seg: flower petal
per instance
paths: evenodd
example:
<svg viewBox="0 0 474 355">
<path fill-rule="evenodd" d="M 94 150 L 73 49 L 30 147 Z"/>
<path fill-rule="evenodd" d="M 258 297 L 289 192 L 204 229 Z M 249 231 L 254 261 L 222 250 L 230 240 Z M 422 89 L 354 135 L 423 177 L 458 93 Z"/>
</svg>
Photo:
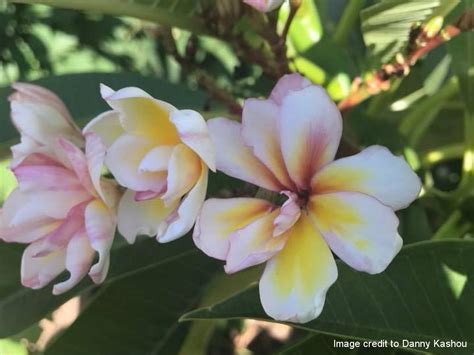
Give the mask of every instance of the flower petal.
<svg viewBox="0 0 474 355">
<path fill-rule="evenodd" d="M 201 174 L 201 161 L 194 151 L 183 144 L 179 144 L 174 149 L 171 157 L 169 163 L 167 181 L 167 189 L 165 193 L 161 198 L 162 198 L 166 205 L 171 201 L 182 198 L 197 182 Z M 206 165 L 203 169 L 207 169 Z"/>
<path fill-rule="evenodd" d="M 289 198 L 284 203 L 280 209 L 280 214 L 274 219 L 274 225 L 273 236 L 276 237 L 284 233 L 292 227 L 299 219 L 301 214 L 301 210 L 298 204 L 298 196 L 294 193 L 287 191 L 281 192 Z"/>
<path fill-rule="evenodd" d="M 355 155 L 337 160 L 323 168 L 312 180 L 312 190 L 316 193 L 339 191 L 352 191 L 364 193 L 375 197 L 384 204 L 389 206 L 396 210 L 407 207 L 418 195 L 421 188 L 421 184 L 420 180 L 403 158 L 395 156 L 386 148 L 381 146 L 372 146 L 363 150 L 362 152 Z"/>
<path fill-rule="evenodd" d="M 33 257 L 36 255 L 42 244 L 42 239 L 29 245 L 24 251 L 21 264 L 21 281 L 23 286 L 35 289 L 39 289 L 45 286 L 65 270 L 66 248 L 59 249 L 43 257 Z"/>
<path fill-rule="evenodd" d="M 294 185 L 289 176 L 283 158 L 280 147 L 280 143 L 279 132 L 277 127 L 279 114 L 279 108 L 275 102 L 271 100 L 248 99 L 244 102 L 242 117 L 242 138 L 246 146 L 252 148 L 253 153 L 274 175 L 278 179 L 280 183 L 288 189 L 294 189 Z"/>
<path fill-rule="evenodd" d="M 230 234 L 229 239 L 229 248 L 226 260 L 225 269 L 226 273 L 233 273 L 264 262 L 272 257 L 283 248 L 287 239 L 285 235 L 275 238 L 273 236 L 274 224 L 274 220 L 279 213 L 279 209 L 258 218 L 244 227 Z"/>
<path fill-rule="evenodd" d="M 313 85 L 302 90 L 290 92 L 283 100 L 280 112 L 280 120 L 279 124 L 281 147 L 285 163 L 290 176 L 300 189 L 304 190 L 309 188 L 310 181 L 316 171 L 326 164 L 334 159 L 342 133 L 342 119 L 340 113 L 323 88 Z"/>
<path fill-rule="evenodd" d="M 19 189 L 24 192 L 33 191 L 66 191 L 70 190 L 75 191 L 79 191 L 84 188 L 73 172 L 61 166 L 55 166 L 41 165 L 37 166 L 33 165 L 25 164 L 25 159 L 24 161 L 12 169 L 18 182 Z"/>
<path fill-rule="evenodd" d="M 59 226 L 60 222 L 53 219 L 47 219 L 39 220 L 14 226 L 9 226 L 6 222 L 2 216 L 3 214 L 2 212 L 0 215 L 0 240 L 4 240 L 5 242 L 26 243 L 31 243 L 42 238 L 50 233 L 54 230 Z"/>
<path fill-rule="evenodd" d="M 292 74 L 287 74 L 281 77 L 273 89 L 269 98 L 279 105 L 281 105 L 285 97 L 289 94 L 294 91 L 299 91 L 303 89 L 312 85 L 311 81 L 299 74 L 294 73 Z"/>
<path fill-rule="evenodd" d="M 96 284 L 102 283 L 107 275 L 110 261 L 110 251 L 114 238 L 116 223 L 113 213 L 102 201 L 96 200 L 87 205 L 85 212 L 85 225 L 86 233 L 92 248 L 99 254 L 99 258 L 97 262 L 90 270 L 89 275 Z"/>
<path fill-rule="evenodd" d="M 225 118 L 216 118 L 208 121 L 209 132 L 216 151 L 216 168 L 228 175 L 240 179 L 273 191 L 281 191 L 283 187 L 269 169 L 254 156 L 250 148 L 244 145 L 241 140 L 240 133 L 241 125 L 238 123 Z"/>
<path fill-rule="evenodd" d="M 97 134 L 101 138 L 103 143 L 107 148 L 111 146 L 115 140 L 119 138 L 125 132 L 121 125 L 118 112 L 112 110 L 103 113 L 98 116 L 92 120 L 85 126 L 83 130 L 83 134 L 85 135 L 91 132 Z"/>
<path fill-rule="evenodd" d="M 250 198 L 240 198 L 218 199 L 213 198 L 205 201 L 203 205 L 194 230 L 193 239 L 197 247 L 210 256 L 218 259 L 225 260 L 227 256 L 229 248 L 229 238 L 231 233 L 246 226 L 261 217 L 269 213 L 273 207 L 271 203 L 262 199 Z"/>
<path fill-rule="evenodd" d="M 180 202 L 179 206 L 161 225 L 157 236 L 157 240 L 162 243 L 164 243 L 172 241 L 183 236 L 191 230 L 195 222 L 206 196 L 208 179 L 208 167 L 203 163 L 201 163 L 201 175 L 193 188 L 189 192 Z M 174 202 L 170 201 L 167 201 L 167 205 Z"/>
<path fill-rule="evenodd" d="M 13 122 L 21 134 L 24 134 L 38 143 L 48 145 L 56 137 L 60 135 L 69 138 L 79 145 L 82 140 L 80 131 L 73 121 L 63 102 L 52 92 L 41 87 L 35 85 L 20 83 L 16 83 L 11 86 L 16 90 L 9 98 L 11 105 L 11 113 Z"/>
<path fill-rule="evenodd" d="M 253 7 L 259 11 L 264 12 L 272 11 L 282 4 L 284 0 L 244 0 L 244 4 L 245 3 Z"/>
<path fill-rule="evenodd" d="M 152 149 L 156 147 L 155 143 L 146 137 L 124 134 L 112 144 L 107 153 L 105 161 L 107 166 L 120 185 L 136 191 L 145 191 L 149 190 L 156 191 L 162 189 L 162 180 L 166 178 L 166 174 L 162 172 L 140 172 L 139 166 L 145 157 Z"/>
<path fill-rule="evenodd" d="M 101 85 L 101 92 L 102 96 L 112 108 L 118 112 L 122 126 L 128 134 L 143 136 L 153 139 L 156 145 L 173 145 L 180 142 L 177 130 L 169 118 L 170 113 L 177 109 L 166 102 L 155 99 L 141 89 L 133 87 L 124 88 L 115 92 L 104 85 Z"/>
<path fill-rule="evenodd" d="M 166 207 L 161 199 L 157 198 L 144 201 L 135 201 L 134 196 L 135 192 L 131 190 L 127 190 L 121 199 L 118 208 L 118 231 L 130 244 L 134 243 L 137 235 L 142 235 L 155 236 L 157 233 L 159 225 L 173 212 L 179 202 L 178 200 L 174 205 Z"/>
<path fill-rule="evenodd" d="M 335 254 L 354 269 L 374 274 L 381 272 L 385 269 L 399 251 L 403 242 L 397 232 L 398 220 L 391 208 L 384 205 L 374 198 L 367 195 L 355 192 L 335 192 L 311 196 L 308 206 L 311 218 Z"/>
<path fill-rule="evenodd" d="M 53 286 L 53 295 L 58 295 L 68 291 L 81 281 L 83 277 L 87 274 L 94 257 L 94 251 L 91 247 L 85 231 L 81 230 L 73 236 L 68 245 L 66 251 L 66 270 L 69 271 L 70 275 L 68 279 Z"/>
<path fill-rule="evenodd" d="M 26 224 L 47 218 L 59 220 L 65 218 L 71 208 L 78 204 L 90 199 L 90 195 L 85 192 L 57 191 L 33 192 L 23 193 L 17 188 L 15 188 L 4 203 L 3 210 L 4 219 L 12 226 L 17 226 L 26 223 Z"/>
<path fill-rule="evenodd" d="M 170 119 L 175 126 L 182 141 L 195 152 L 196 152 L 211 170 L 215 172 L 216 168 L 215 163 L 215 151 L 211 141 L 206 123 L 202 115 L 195 111 L 191 110 L 178 110 L 171 113 Z"/>
<path fill-rule="evenodd" d="M 76 146 L 69 141 L 63 138 L 59 138 L 58 141 L 59 146 L 62 148 L 65 155 L 72 169 L 83 186 L 92 196 L 96 196 L 96 191 L 92 182 L 87 159 L 84 153 Z"/>
<path fill-rule="evenodd" d="M 331 252 L 323 238 L 312 225 L 307 214 L 302 214 L 300 219 L 287 233 L 287 241 L 282 251 L 268 261 L 260 281 L 260 297 L 264 310 L 268 315 L 277 320 L 304 323 L 316 318 L 322 311 L 327 290 L 337 280 L 337 267 Z"/>
<path fill-rule="evenodd" d="M 152 172 L 167 171 L 168 169 L 169 161 L 172 155 L 175 146 L 159 146 L 154 148 L 148 152 L 140 163 L 139 168 L 139 172 Z"/>
</svg>

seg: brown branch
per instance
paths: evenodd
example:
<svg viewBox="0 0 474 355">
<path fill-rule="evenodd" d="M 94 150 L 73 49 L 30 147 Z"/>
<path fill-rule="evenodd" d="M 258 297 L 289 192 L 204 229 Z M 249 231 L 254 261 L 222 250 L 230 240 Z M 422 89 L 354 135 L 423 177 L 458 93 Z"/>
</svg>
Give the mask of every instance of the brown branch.
<svg viewBox="0 0 474 355">
<path fill-rule="evenodd" d="M 360 77 L 356 77 L 352 84 L 351 92 L 348 97 L 341 101 L 338 106 L 341 112 L 345 113 L 353 107 L 359 104 L 370 97 L 378 94 L 389 89 L 393 79 L 407 76 L 410 72 L 410 68 L 422 57 L 440 45 L 448 41 L 462 32 L 473 29 L 471 27 L 458 27 L 459 19 L 456 24 L 448 25 L 443 30 L 433 32 L 428 26 L 414 26 L 410 32 L 409 37 L 409 42 L 406 50 L 407 54 L 404 56 L 399 52 L 391 63 L 385 64 L 377 71 L 365 75 L 364 80 Z M 471 14 L 473 10 L 466 12 Z"/>
<path fill-rule="evenodd" d="M 172 37 L 171 28 L 159 28 L 155 33 L 156 38 L 160 39 L 167 50 L 167 53 L 173 56 L 173 57 L 180 65 L 185 72 L 194 74 L 197 83 L 208 93 L 210 97 L 226 105 L 230 113 L 240 115 L 242 111 L 242 107 L 235 99 L 233 95 L 218 85 L 214 79 L 199 67 L 199 66 L 194 59 L 195 52 L 194 37 L 190 38 L 186 48 L 186 52 L 184 56 L 180 55 L 177 49 L 175 39 Z"/>
</svg>

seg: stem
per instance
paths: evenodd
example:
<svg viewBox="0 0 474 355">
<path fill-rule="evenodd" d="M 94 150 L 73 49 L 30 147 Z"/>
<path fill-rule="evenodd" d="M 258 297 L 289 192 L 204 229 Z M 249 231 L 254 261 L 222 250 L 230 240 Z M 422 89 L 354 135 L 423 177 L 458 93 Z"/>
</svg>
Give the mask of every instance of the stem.
<svg viewBox="0 0 474 355">
<path fill-rule="evenodd" d="M 448 238 L 452 236 L 452 232 L 456 227 L 456 226 L 460 221 L 462 218 L 462 214 L 459 210 L 455 210 L 448 218 L 438 229 L 434 235 L 433 234 L 432 240 L 438 240 Z"/>
<path fill-rule="evenodd" d="M 338 106 L 340 110 L 344 112 L 364 101 L 370 97 L 379 94 L 380 92 L 389 90 L 394 78 L 404 77 L 408 75 L 412 66 L 423 56 L 443 43 L 448 41 L 461 33 L 461 29 L 453 25 L 449 25 L 435 35 L 428 37 L 428 34 L 422 26 L 421 34 L 417 37 L 421 39 L 419 44 L 415 47 L 411 48 L 410 42 L 407 48 L 408 53 L 404 57 L 400 52 L 391 63 L 385 64 L 378 70 L 372 73 L 364 80 L 360 77 L 356 77 L 353 82 L 353 88 L 351 94 L 346 98 L 340 102 Z"/>
<path fill-rule="evenodd" d="M 333 40 L 337 45 L 342 46 L 346 44 L 349 37 L 352 32 L 352 30 L 359 17 L 360 10 L 365 6 L 365 0 L 350 0 L 346 6 L 342 15 L 338 23 L 333 36 Z"/>
</svg>

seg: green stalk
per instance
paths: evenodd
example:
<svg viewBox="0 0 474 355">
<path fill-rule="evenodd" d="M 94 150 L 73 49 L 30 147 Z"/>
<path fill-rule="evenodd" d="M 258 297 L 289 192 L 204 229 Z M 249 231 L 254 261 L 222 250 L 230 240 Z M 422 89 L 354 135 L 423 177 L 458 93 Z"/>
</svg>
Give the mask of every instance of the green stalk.
<svg viewBox="0 0 474 355">
<path fill-rule="evenodd" d="M 365 4 L 365 0 L 350 0 L 346 6 L 342 15 L 338 23 L 335 31 L 333 37 L 333 41 L 338 45 L 342 46 L 346 44 L 356 22 L 357 22 L 361 10 Z"/>
<path fill-rule="evenodd" d="M 454 231 L 461 220 L 462 218 L 462 214 L 459 210 L 455 210 L 448 218 L 438 229 L 434 235 L 433 234 L 432 240 L 439 240 L 452 237 Z"/>
<path fill-rule="evenodd" d="M 42 4 L 57 7 L 78 10 L 92 11 L 110 15 L 121 16 L 129 16 L 158 23 L 170 27 L 178 27 L 186 29 L 196 33 L 204 33 L 208 31 L 199 16 L 181 16 L 172 12 L 165 8 L 157 6 L 148 6 L 142 5 L 138 2 L 118 0 L 8 0 L 13 3 L 36 4 Z"/>
</svg>

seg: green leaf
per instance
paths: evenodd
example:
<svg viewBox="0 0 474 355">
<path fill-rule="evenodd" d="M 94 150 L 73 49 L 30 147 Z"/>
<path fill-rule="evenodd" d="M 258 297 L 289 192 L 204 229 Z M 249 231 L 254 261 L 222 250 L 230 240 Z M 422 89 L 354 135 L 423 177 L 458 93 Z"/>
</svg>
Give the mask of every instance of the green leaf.
<svg viewBox="0 0 474 355">
<path fill-rule="evenodd" d="M 31 82 L 31 83 L 43 86 L 53 91 L 63 100 L 77 122 L 83 124 L 100 113 L 110 109 L 100 95 L 99 88 L 101 83 L 105 84 L 116 90 L 128 86 L 136 86 L 146 91 L 152 96 L 171 103 L 178 108 L 190 108 L 202 111 L 207 101 L 206 95 L 198 91 L 192 91 L 182 84 L 173 84 L 166 81 L 130 73 L 111 74 L 107 73 L 82 73 L 80 74 L 71 74 L 46 78 Z M 8 141 L 17 138 L 18 134 L 11 123 L 7 99 L 11 92 L 11 88 L 0 89 L 0 128 L 0 142 Z"/>
<path fill-rule="evenodd" d="M 380 58 L 381 62 L 386 62 L 392 58 L 396 53 L 402 50 L 408 41 L 411 26 L 415 23 L 427 20 L 434 16 L 446 16 L 455 6 L 459 4 L 460 0 L 384 0 L 363 10 L 361 13 L 362 30 L 365 43 L 371 50 L 373 55 Z"/>
<path fill-rule="evenodd" d="M 10 0 L 13 2 L 31 4 L 43 4 L 57 7 L 97 12 L 112 15 L 125 16 L 129 16 L 159 23 L 162 25 L 172 27 L 180 27 L 197 33 L 206 31 L 203 15 L 205 10 L 212 8 L 215 4 L 215 0 L 96 0 L 92 1 L 88 0 Z"/>
<path fill-rule="evenodd" d="M 210 279 L 216 269 L 216 262 L 194 249 L 184 257 L 174 258 L 163 264 L 154 266 L 139 274 L 131 275 L 107 287 L 94 298 L 92 302 L 66 332 L 47 349 L 45 355 L 119 354 L 176 354 L 190 324 L 178 324 L 178 319 L 186 311 L 197 304 L 202 290 Z M 169 245 L 160 245 L 163 250 Z"/>
<path fill-rule="evenodd" d="M 448 44 L 448 51 L 452 54 L 453 63 L 452 68 L 459 80 L 460 90 L 461 95 L 463 98 L 469 112 L 474 113 L 474 100 L 471 99 L 474 97 L 474 79 L 473 81 L 474 73 L 474 32 L 466 32 L 452 39 Z"/>
<path fill-rule="evenodd" d="M 354 270 L 338 261 L 339 276 L 337 282 L 328 292 L 324 309 L 319 318 L 306 324 L 290 324 L 308 331 L 360 339 L 427 340 L 458 340 L 467 341 L 469 349 L 457 348 L 456 354 L 471 353 L 474 348 L 474 308 L 472 301 L 474 294 L 474 241 L 452 241 L 434 242 L 416 243 L 405 247 L 384 273 L 377 275 L 368 275 Z M 272 321 L 264 312 L 259 300 L 258 287 L 254 285 L 240 293 L 210 307 L 198 309 L 183 316 L 183 320 L 233 318 L 251 318 Z M 442 352 L 442 349 L 436 348 L 431 351 Z M 452 354 L 452 348 L 445 352 Z"/>
<path fill-rule="evenodd" d="M 23 287 L 20 283 L 20 269 L 22 246 L 0 243 L 0 273 L 2 277 L 0 281 L 0 338 L 13 335 L 27 328 L 68 300 L 82 292 L 90 290 L 96 287 L 87 279 L 83 280 L 79 285 L 69 292 L 60 296 L 52 296 L 52 284 L 40 290 L 33 290 Z M 122 243 L 111 251 L 111 267 L 106 280 L 99 289 L 127 277 L 157 268 L 167 269 L 167 265 L 171 262 L 178 261 L 185 262 L 198 253 L 188 235 L 175 242 L 164 245 L 158 243 L 152 239 L 139 240 L 136 244 L 132 246 Z M 199 264 L 195 270 L 199 272 Z"/>
</svg>

